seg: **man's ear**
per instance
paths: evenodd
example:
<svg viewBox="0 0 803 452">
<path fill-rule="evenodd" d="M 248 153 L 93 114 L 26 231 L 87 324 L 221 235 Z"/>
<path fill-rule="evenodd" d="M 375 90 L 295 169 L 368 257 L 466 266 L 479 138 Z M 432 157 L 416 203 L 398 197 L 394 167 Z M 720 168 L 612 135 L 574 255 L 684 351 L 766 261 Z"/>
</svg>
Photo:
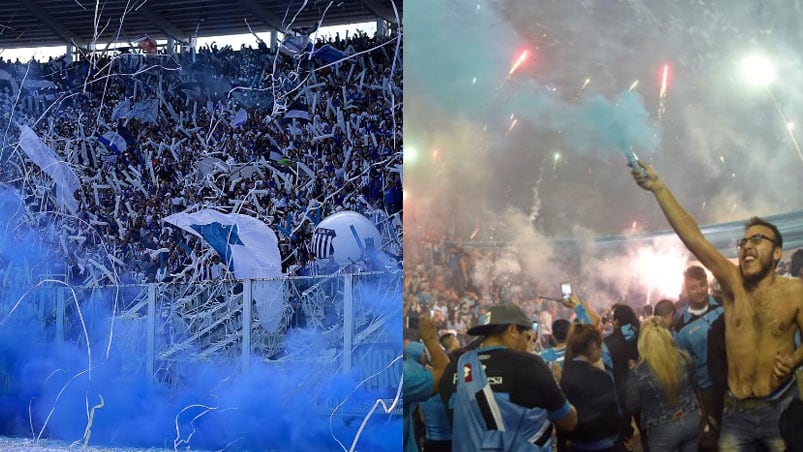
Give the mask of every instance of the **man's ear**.
<svg viewBox="0 0 803 452">
<path fill-rule="evenodd" d="M 513 324 L 509 324 L 506 330 L 506 334 L 513 334 L 517 332 L 517 325 Z"/>
</svg>

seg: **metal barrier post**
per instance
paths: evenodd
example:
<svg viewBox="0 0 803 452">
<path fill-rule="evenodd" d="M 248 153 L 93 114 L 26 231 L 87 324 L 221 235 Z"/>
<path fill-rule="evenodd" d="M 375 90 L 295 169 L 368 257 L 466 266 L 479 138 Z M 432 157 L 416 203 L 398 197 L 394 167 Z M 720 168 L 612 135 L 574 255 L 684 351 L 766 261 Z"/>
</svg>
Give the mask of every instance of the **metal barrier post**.
<svg viewBox="0 0 803 452">
<path fill-rule="evenodd" d="M 242 323 L 242 368 L 243 372 L 247 372 L 250 368 L 251 346 L 251 332 L 252 310 L 253 297 L 252 294 L 252 285 L 254 281 L 250 279 L 243 280 L 243 290 L 242 294 L 243 298 Z"/>
<path fill-rule="evenodd" d="M 66 289 L 62 287 L 57 289 L 56 308 L 56 334 L 55 338 L 56 344 L 60 345 L 63 344 L 64 338 L 64 325 L 65 303 L 65 291 Z"/>
<path fill-rule="evenodd" d="M 343 363 L 343 372 L 350 372 L 352 364 L 353 330 L 353 274 L 349 273 L 345 275 L 344 292 L 344 307 L 343 314 L 344 318 L 343 331 L 344 336 Z"/>
<path fill-rule="evenodd" d="M 149 382 L 153 382 L 154 372 L 155 350 L 155 321 L 156 285 L 152 283 L 148 285 L 147 325 L 146 352 L 146 369 L 147 377 Z"/>
</svg>

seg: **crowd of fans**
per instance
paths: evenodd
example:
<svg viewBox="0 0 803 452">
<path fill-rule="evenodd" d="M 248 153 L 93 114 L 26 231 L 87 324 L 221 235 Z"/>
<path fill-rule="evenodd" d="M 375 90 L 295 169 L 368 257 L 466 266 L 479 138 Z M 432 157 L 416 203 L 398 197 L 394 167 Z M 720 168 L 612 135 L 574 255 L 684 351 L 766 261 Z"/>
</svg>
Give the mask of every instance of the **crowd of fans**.
<svg viewBox="0 0 803 452">
<path fill-rule="evenodd" d="M 406 325 L 415 325 L 417 317 L 430 313 L 434 316 L 440 330 L 453 331 L 464 345 L 470 340 L 466 332 L 492 304 L 509 303 L 519 305 L 530 318 L 539 323 L 539 329 L 546 347 L 553 320 L 560 318 L 569 318 L 573 313 L 558 301 L 550 299 L 556 288 L 545 284 L 520 271 L 512 271 L 507 264 L 510 254 L 509 250 L 475 247 L 468 243 L 442 240 L 427 242 L 417 247 L 409 247 L 405 256 L 405 269 L 404 312 Z"/>
<path fill-rule="evenodd" d="M 698 265 L 689 266 L 683 274 L 683 288 L 677 298 L 646 305 L 643 300 L 594 306 L 573 294 L 555 300 L 539 296 L 551 290 L 509 266 L 506 271 L 488 271 L 488 267 L 504 267 L 510 251 L 443 240 L 429 240 L 407 250 L 405 274 L 405 395 L 409 388 L 412 400 L 405 400 L 405 450 L 463 450 L 491 435 L 492 427 L 480 427 L 477 434 L 470 420 L 477 412 L 461 407 L 461 381 L 471 394 L 474 382 L 492 382 L 493 392 L 500 391 L 517 406 L 545 408 L 558 433 L 551 440 L 556 450 L 717 450 L 728 384 L 723 311 L 719 285 Z M 773 271 L 788 278 L 803 278 L 803 250 L 796 250 L 788 262 L 780 261 Z M 800 416 L 799 401 L 782 417 L 781 434 L 791 442 L 796 430 L 788 425 Z M 515 432 L 494 441 L 509 441 L 520 437 L 538 438 L 535 444 L 547 447 L 551 429 L 530 437 L 520 423 Z M 512 355 L 500 360 L 504 349 L 540 355 L 546 367 Z M 524 414 L 512 414 L 497 397 L 505 423 L 510 426 Z M 476 364 L 481 361 L 484 372 L 479 377 Z M 570 404 L 571 413 L 563 407 L 561 400 Z M 531 398 L 526 395 L 528 390 L 540 394 Z M 524 381 L 538 381 L 527 389 Z M 489 402 L 478 403 L 480 413 Z M 414 353 L 425 346 L 429 353 Z M 778 410 L 784 409 L 778 396 Z M 554 329 L 543 331 L 547 323 Z"/>
<path fill-rule="evenodd" d="M 314 258 L 307 250 L 315 225 L 334 212 L 351 209 L 373 219 L 390 243 L 401 247 L 402 67 L 395 37 L 369 36 L 361 31 L 345 39 L 318 40 L 317 47 L 329 44 L 343 53 L 339 62 L 323 61 L 307 54 L 295 55 L 260 44 L 257 48 L 206 47 L 196 52 L 143 54 L 137 49 L 124 49 L 117 54 L 87 54 L 68 64 L 63 57 L 46 63 L 0 61 L 0 72 L 11 75 L 0 80 L 0 102 L 4 135 L 0 181 L 22 195 L 32 227 L 52 233 L 47 239 L 59 250 L 60 262 L 30 263 L 47 267 L 38 273 L 63 274 L 73 284 L 133 283 L 159 281 L 191 281 L 228 275 L 214 252 L 199 239 L 160 220 L 176 212 L 209 208 L 255 216 L 278 233 L 283 271 L 292 272 Z M 75 212 L 56 201 L 52 180 L 17 147 L 20 126 L 28 125 L 47 146 L 68 163 L 80 180 Z M 112 131 L 126 141 L 125 149 L 101 143 L 99 139 Z M 156 103 L 155 108 L 136 111 L 130 107 L 141 101 Z M 40 80 L 39 84 L 24 84 L 24 80 Z"/>
<path fill-rule="evenodd" d="M 490 306 L 500 303 L 516 304 L 522 308 L 530 318 L 538 323 L 540 338 L 538 347 L 545 348 L 550 347 L 551 325 L 556 319 L 574 319 L 574 312 L 562 304 L 554 281 L 545 282 L 537 280 L 517 266 L 510 266 L 511 249 L 473 246 L 471 242 L 444 240 L 427 240 L 414 247 L 407 247 L 405 258 L 404 318 L 406 327 L 414 327 L 419 316 L 433 314 L 440 332 L 454 332 L 462 344 L 467 344 L 472 338 L 466 335 L 466 330 L 477 322 Z M 601 315 L 606 329 L 610 329 L 609 316 L 615 304 L 627 303 L 641 318 L 651 314 L 651 305 L 645 305 L 646 298 L 619 300 L 607 304 L 599 298 L 590 301 Z M 776 273 L 789 275 L 794 269 L 790 262 L 780 261 L 776 269 Z M 685 295 L 681 293 L 676 300 L 679 306 L 683 304 Z M 711 291 L 716 294 L 718 286 L 712 282 Z"/>
</svg>

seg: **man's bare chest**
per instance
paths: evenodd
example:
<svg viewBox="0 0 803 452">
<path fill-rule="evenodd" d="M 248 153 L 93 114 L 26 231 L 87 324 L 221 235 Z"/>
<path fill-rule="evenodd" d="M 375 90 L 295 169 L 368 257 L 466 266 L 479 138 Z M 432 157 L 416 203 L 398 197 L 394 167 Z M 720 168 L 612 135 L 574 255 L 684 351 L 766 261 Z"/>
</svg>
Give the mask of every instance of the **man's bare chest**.
<svg viewBox="0 0 803 452">
<path fill-rule="evenodd" d="M 745 294 L 734 299 L 732 303 L 725 303 L 725 316 L 726 328 L 733 332 L 746 333 L 753 332 L 761 336 L 782 339 L 792 332 L 796 325 L 795 321 L 796 311 L 794 304 L 784 300 L 781 294 L 764 292 L 757 294 Z"/>
</svg>

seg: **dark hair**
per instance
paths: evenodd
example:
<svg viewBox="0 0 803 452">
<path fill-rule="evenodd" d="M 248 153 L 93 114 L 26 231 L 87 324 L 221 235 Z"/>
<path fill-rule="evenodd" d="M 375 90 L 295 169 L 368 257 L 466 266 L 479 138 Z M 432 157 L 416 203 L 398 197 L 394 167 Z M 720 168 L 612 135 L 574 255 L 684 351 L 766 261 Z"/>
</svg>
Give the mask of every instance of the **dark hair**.
<svg viewBox="0 0 803 452">
<path fill-rule="evenodd" d="M 797 277 L 801 277 L 800 272 L 803 267 L 803 249 L 799 249 L 792 254 L 791 258 L 791 262 L 790 271 L 791 275 Z"/>
<path fill-rule="evenodd" d="M 775 225 L 764 220 L 758 217 L 751 217 L 746 223 L 744 227 L 745 231 L 749 228 L 753 226 L 763 226 L 768 228 L 772 230 L 775 236 L 778 248 L 783 248 L 783 239 L 781 234 L 779 230 Z"/>
<path fill-rule="evenodd" d="M 514 325 L 516 328 L 517 332 L 522 333 L 529 331 L 532 331 L 532 328 L 523 326 L 522 325 L 514 324 Z"/>
<path fill-rule="evenodd" d="M 552 337 L 557 341 L 562 343 L 566 341 L 569 331 L 571 324 L 568 320 L 564 319 L 556 319 L 552 324 Z"/>
<path fill-rule="evenodd" d="M 689 278 L 697 280 L 706 281 L 707 283 L 707 275 L 704 268 L 698 265 L 694 265 L 687 268 L 684 272 L 684 279 L 689 279 Z"/>
<path fill-rule="evenodd" d="M 403 339 L 411 341 L 418 341 L 421 339 L 419 331 L 417 329 L 418 324 L 418 320 L 419 319 L 415 318 L 416 324 L 414 328 L 410 327 L 404 328 L 403 333 Z M 411 322 L 414 319 L 410 318 Z"/>
<path fill-rule="evenodd" d="M 602 342 L 602 337 L 599 329 L 594 326 L 582 324 L 575 324 L 569 337 L 566 349 L 567 351 L 567 359 L 569 355 L 572 358 L 578 355 L 586 355 L 589 350 L 591 345 L 594 344 L 601 346 Z"/>
<path fill-rule="evenodd" d="M 619 322 L 619 326 L 631 325 L 635 328 L 639 328 L 639 323 L 638 318 L 633 309 L 629 305 L 623 304 L 617 304 L 613 306 L 612 314 L 612 318 Z"/>
<path fill-rule="evenodd" d="M 674 314 L 676 310 L 675 306 L 673 301 L 668 299 L 662 299 L 654 306 L 654 315 L 662 317 L 670 313 Z"/>
</svg>

